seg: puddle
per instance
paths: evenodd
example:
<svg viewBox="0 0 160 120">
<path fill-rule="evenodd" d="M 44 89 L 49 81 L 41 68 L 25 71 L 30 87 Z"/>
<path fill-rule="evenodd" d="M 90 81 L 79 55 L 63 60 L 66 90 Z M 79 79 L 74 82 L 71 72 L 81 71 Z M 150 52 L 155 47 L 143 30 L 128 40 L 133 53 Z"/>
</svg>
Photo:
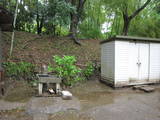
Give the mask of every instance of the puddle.
<svg viewBox="0 0 160 120">
<path fill-rule="evenodd" d="M 108 104 L 113 104 L 115 99 L 116 98 L 122 95 L 123 91 L 122 93 L 115 92 L 119 90 L 112 90 L 114 89 L 103 84 L 98 81 L 87 81 L 86 83 L 82 84 L 81 85 L 76 87 L 72 89 L 71 90 L 71 91 L 75 97 L 77 97 L 80 101 L 82 109 L 82 111 L 90 109 L 97 106 L 100 106 Z"/>
</svg>

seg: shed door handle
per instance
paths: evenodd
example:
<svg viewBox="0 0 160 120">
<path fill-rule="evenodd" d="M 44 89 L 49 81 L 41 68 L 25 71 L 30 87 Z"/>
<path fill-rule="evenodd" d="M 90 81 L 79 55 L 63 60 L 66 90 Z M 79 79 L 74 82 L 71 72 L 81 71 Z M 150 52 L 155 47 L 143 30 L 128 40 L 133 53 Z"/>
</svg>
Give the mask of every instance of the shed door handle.
<svg viewBox="0 0 160 120">
<path fill-rule="evenodd" d="M 137 65 L 141 65 L 141 62 L 137 62 Z"/>
</svg>

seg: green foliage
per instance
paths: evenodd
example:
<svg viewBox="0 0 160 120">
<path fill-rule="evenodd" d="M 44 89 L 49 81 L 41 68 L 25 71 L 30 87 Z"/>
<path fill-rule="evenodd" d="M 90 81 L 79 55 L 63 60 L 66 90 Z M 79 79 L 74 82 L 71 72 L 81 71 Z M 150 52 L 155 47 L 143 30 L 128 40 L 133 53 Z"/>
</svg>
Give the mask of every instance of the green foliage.
<svg viewBox="0 0 160 120">
<path fill-rule="evenodd" d="M 84 6 L 83 14 L 80 17 L 78 29 L 78 37 L 85 38 L 96 38 L 105 39 L 109 37 L 114 35 L 118 35 L 122 33 L 123 25 L 124 24 L 122 12 L 124 12 L 127 8 L 128 17 L 136 10 L 144 4 L 148 0 L 87 0 Z M 37 33 L 37 24 L 42 22 L 42 32 L 45 34 L 51 34 L 60 36 L 64 36 L 69 34 L 69 27 L 71 23 L 71 13 L 76 12 L 76 6 L 74 6 L 67 0 L 19 0 L 19 10 L 17 18 L 16 28 L 14 29 L 21 31 L 26 31 L 28 32 Z M 160 29 L 159 25 L 160 25 L 159 19 L 160 15 L 160 0 L 152 0 L 148 6 L 139 14 L 132 21 L 130 25 L 128 35 L 140 36 L 149 37 L 160 37 Z M 13 13 L 15 10 L 16 0 L 1 0 L 0 5 L 3 6 Z M 77 3 L 80 1 L 76 0 L 74 1 Z M 102 29 L 106 29 L 105 31 Z"/>
<path fill-rule="evenodd" d="M 56 25 L 56 31 L 57 35 L 62 36 L 67 36 L 69 33 L 69 31 L 67 27 L 66 26 L 62 26 L 58 25 L 57 27 Z"/>
<path fill-rule="evenodd" d="M 24 31 L 28 32 L 37 33 L 37 28 L 41 23 L 43 31 L 44 32 L 48 34 L 54 34 L 56 28 L 53 28 L 60 25 L 61 26 L 65 26 L 70 24 L 70 13 L 75 12 L 76 10 L 74 6 L 72 6 L 70 2 L 66 2 L 66 0 L 47 0 L 49 1 L 43 0 L 20 0 L 19 3 L 18 14 L 17 18 L 16 27 L 15 29 L 20 31 Z M 5 6 L 11 13 L 14 13 L 15 11 L 16 0 L 10 1 L 12 0 L 1 0 L 0 3 L 1 6 Z"/>
<path fill-rule="evenodd" d="M 35 66 L 33 64 L 26 62 L 17 62 L 19 63 L 11 62 L 5 62 L 7 63 L 3 63 L 4 69 L 5 67 L 6 75 L 9 77 L 13 77 L 18 80 L 22 79 L 27 80 L 31 80 L 34 75 Z"/>
<path fill-rule="evenodd" d="M 81 27 L 79 27 L 81 31 L 80 30 L 79 36 L 82 38 L 94 38 L 92 39 L 102 38 L 103 39 L 104 38 L 102 33 L 101 32 L 101 28 L 100 27 L 95 25 L 93 27 L 93 25 L 89 27 L 86 26 L 88 26 L 86 21 L 85 23 L 84 21 L 84 23 L 79 26 Z"/>
<path fill-rule="evenodd" d="M 94 68 L 95 70 L 94 65 L 93 63 L 88 63 L 85 69 L 82 71 L 84 76 L 85 76 L 88 80 L 90 76 L 94 73 Z"/>
<path fill-rule="evenodd" d="M 152 11 L 150 9 L 154 8 L 155 6 L 156 5 L 152 3 L 149 8 L 148 8 L 144 10 L 133 20 L 131 24 L 130 29 L 129 35 L 134 36 L 150 37 L 155 38 L 160 38 L 159 29 L 160 31 L 159 27 L 160 29 L 160 16 L 156 10 L 156 9 Z"/>
<path fill-rule="evenodd" d="M 86 2 L 84 12 L 85 10 L 85 16 L 84 14 L 83 20 L 79 26 L 79 36 L 83 38 L 95 38 L 93 39 L 99 38 L 104 39 L 104 34 L 102 32 L 102 25 L 106 20 L 106 16 L 105 18 L 106 14 L 104 8 L 101 6 L 104 6 L 103 2 L 100 0 L 87 0 Z"/>
<path fill-rule="evenodd" d="M 53 59 L 56 65 L 55 64 L 55 68 L 51 68 L 53 67 L 49 66 L 49 71 L 50 71 L 54 70 L 57 74 L 57 76 L 61 77 L 63 79 L 63 83 L 68 86 L 71 86 L 77 82 L 83 79 L 80 77 L 81 69 L 75 66 L 76 58 L 73 56 L 66 56 L 62 57 L 58 56 L 54 56 Z"/>
</svg>

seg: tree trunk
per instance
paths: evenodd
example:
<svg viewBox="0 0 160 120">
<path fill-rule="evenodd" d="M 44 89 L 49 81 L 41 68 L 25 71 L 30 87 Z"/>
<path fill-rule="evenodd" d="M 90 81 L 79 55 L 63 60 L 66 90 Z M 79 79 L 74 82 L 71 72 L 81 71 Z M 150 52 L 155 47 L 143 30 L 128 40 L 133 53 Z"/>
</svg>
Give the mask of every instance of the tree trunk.
<svg viewBox="0 0 160 120">
<path fill-rule="evenodd" d="M 75 34 L 77 33 L 77 29 L 78 23 L 79 22 L 76 14 L 74 13 L 72 14 L 71 15 L 71 20 L 70 31 L 70 35 L 71 37 Z"/>
<path fill-rule="evenodd" d="M 18 4 L 19 6 L 18 0 L 17 0 L 15 12 L 13 24 L 13 28 L 14 29 L 15 29 L 17 16 L 18 12 Z M 13 51 L 13 47 L 14 41 L 15 31 L 13 30 L 12 35 L 11 42 L 10 54 L 10 58 L 11 56 Z"/>
<path fill-rule="evenodd" d="M 77 29 L 79 21 L 79 19 L 77 15 L 78 14 L 72 13 L 71 14 L 71 19 L 70 32 L 69 36 L 73 39 L 76 44 L 81 45 L 81 44 L 76 35 L 77 35 Z"/>
<path fill-rule="evenodd" d="M 37 27 L 37 34 L 41 34 L 42 32 L 43 25 L 44 21 L 44 17 L 42 16 L 41 20 L 38 12 L 37 14 L 37 19 L 36 17 Z"/>
<path fill-rule="evenodd" d="M 6 5 L 6 0 L 3 0 L 3 8 L 4 8 L 8 7 Z"/>
<path fill-rule="evenodd" d="M 123 19 L 124 23 L 123 28 L 123 33 L 121 33 L 125 36 L 129 35 L 128 34 L 129 27 L 131 19 L 128 17 L 128 14 L 123 13 Z"/>
<path fill-rule="evenodd" d="M 74 12 L 75 13 L 70 13 L 71 21 L 70 28 L 70 32 L 71 33 L 68 35 L 72 37 L 76 35 L 77 31 L 78 21 L 79 23 L 78 14 L 79 14 L 78 11 L 78 6 L 76 0 L 72 0 L 70 1 L 73 6 L 76 6 L 76 13 Z"/>
<path fill-rule="evenodd" d="M 124 22 L 123 31 L 123 35 L 126 36 L 128 35 L 128 33 L 130 21 L 126 21 Z"/>
<path fill-rule="evenodd" d="M 39 25 L 40 27 L 39 20 L 39 14 L 37 10 L 37 16 L 36 20 L 37 24 L 37 34 L 40 34 Z"/>
<path fill-rule="evenodd" d="M 42 33 L 43 24 L 44 18 L 43 20 L 43 16 L 39 22 L 38 20 L 37 29 L 37 33 L 40 34 Z"/>
<path fill-rule="evenodd" d="M 76 36 L 77 34 L 77 29 L 79 21 L 83 11 L 84 5 L 86 1 L 87 0 L 81 0 L 75 1 L 77 0 L 72 0 L 70 1 L 73 6 L 76 6 L 76 10 L 77 8 L 76 13 L 72 13 L 70 14 L 71 16 L 70 33 L 69 36 L 72 37 L 75 43 L 81 45 L 80 41 L 78 40 Z"/>
</svg>

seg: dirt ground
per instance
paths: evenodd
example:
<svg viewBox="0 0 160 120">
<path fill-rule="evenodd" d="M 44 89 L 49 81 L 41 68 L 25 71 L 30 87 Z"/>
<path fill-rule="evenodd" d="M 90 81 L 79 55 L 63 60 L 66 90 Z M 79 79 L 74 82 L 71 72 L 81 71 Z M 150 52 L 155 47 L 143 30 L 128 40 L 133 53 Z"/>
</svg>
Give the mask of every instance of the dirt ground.
<svg viewBox="0 0 160 120">
<path fill-rule="evenodd" d="M 93 81 L 89 81 L 69 90 L 73 93 L 73 99 L 67 101 L 63 100 L 59 97 L 32 97 L 26 101 L 22 100 L 21 102 L 9 102 L 5 100 L 0 100 L 0 120 L 160 120 L 160 85 L 154 85 L 155 91 L 151 93 L 146 93 L 142 91 L 136 90 L 132 90 L 132 88 L 124 88 L 115 90 L 103 84 L 98 81 Z"/>
<path fill-rule="evenodd" d="M 53 63 L 53 56 L 56 55 L 61 55 L 59 56 L 68 55 L 74 55 L 77 59 L 77 64 L 86 64 L 87 62 L 94 61 L 100 61 L 100 40 L 93 39 L 81 40 L 82 46 L 80 46 L 74 43 L 73 40 L 67 37 L 62 37 L 44 36 L 46 35 L 40 36 L 38 35 L 25 32 L 20 32 L 16 31 L 15 34 L 15 41 L 12 58 L 9 59 L 12 61 L 16 61 L 14 62 L 20 61 L 24 61 L 32 63 L 38 66 L 39 66 L 42 64 L 46 64 Z M 1 35 L 3 35 L 4 45 L 4 54 L 5 58 L 8 58 L 8 55 L 10 47 L 10 43 L 11 33 L 5 32 Z"/>
</svg>

